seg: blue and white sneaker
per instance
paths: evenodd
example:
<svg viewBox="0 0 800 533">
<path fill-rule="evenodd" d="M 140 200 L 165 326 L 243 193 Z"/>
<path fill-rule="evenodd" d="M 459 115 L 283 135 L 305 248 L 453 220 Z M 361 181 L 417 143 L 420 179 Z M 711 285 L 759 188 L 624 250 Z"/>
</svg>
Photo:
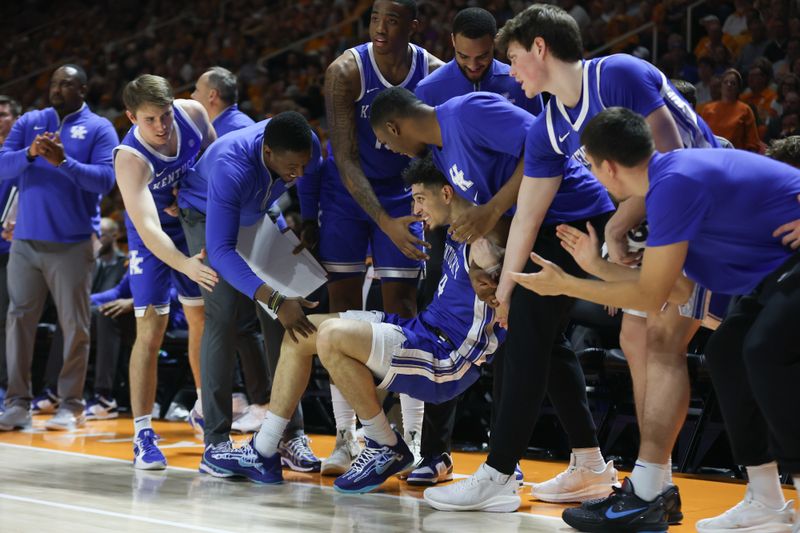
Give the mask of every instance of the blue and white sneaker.
<svg viewBox="0 0 800 533">
<path fill-rule="evenodd" d="M 287 441 L 281 440 L 278 446 L 278 452 L 281 458 L 281 464 L 295 471 L 302 472 L 319 472 L 321 467 L 321 460 L 314 454 L 309 445 L 311 440 L 305 435 L 300 435 Z"/>
<path fill-rule="evenodd" d="M 412 472 L 408 475 L 407 482 L 412 485 L 421 485 L 430 486 L 453 479 L 453 463 L 449 454 L 445 453 L 432 457 L 424 457 Z"/>
<path fill-rule="evenodd" d="M 232 441 L 224 441 L 217 444 L 208 444 L 205 449 L 199 467 L 199 472 L 209 474 L 215 477 L 224 478 L 233 477 L 237 475 L 236 471 L 240 467 L 242 455 L 241 450 L 234 448 Z"/>
<path fill-rule="evenodd" d="M 93 398 L 87 402 L 84 412 L 85 420 L 105 420 L 117 418 L 119 415 L 117 402 L 113 398 L 108 399 L 96 393 Z"/>
<path fill-rule="evenodd" d="M 54 414 L 60 405 L 60 399 L 53 390 L 49 388 L 45 388 L 40 395 L 36 396 L 32 401 L 31 406 L 31 410 L 33 414 Z"/>
<path fill-rule="evenodd" d="M 380 486 L 388 479 L 413 464 L 414 458 L 412 453 L 400 434 L 395 431 L 398 443 L 393 446 L 381 445 L 368 438 L 365 439 L 366 445 L 347 472 L 337 478 L 334 482 L 334 488 L 338 491 L 344 493 L 366 493 L 372 491 Z"/>
<path fill-rule="evenodd" d="M 196 404 L 189 413 L 188 422 L 194 432 L 196 437 L 202 439 L 204 436 L 204 418 L 197 408 Z"/>
<path fill-rule="evenodd" d="M 283 482 L 283 477 L 281 467 L 281 457 L 278 452 L 269 457 L 265 457 L 258 452 L 255 447 L 256 433 L 251 438 L 249 442 L 237 450 L 242 454 L 239 463 L 239 468 L 231 470 L 237 475 L 241 475 L 258 484 L 279 484 Z"/>
<path fill-rule="evenodd" d="M 144 470 L 161 470 L 166 468 L 167 464 L 166 458 L 158 447 L 156 443 L 160 438 L 151 428 L 147 428 L 140 431 L 134 439 L 134 460 L 133 462 L 134 468 Z"/>
</svg>

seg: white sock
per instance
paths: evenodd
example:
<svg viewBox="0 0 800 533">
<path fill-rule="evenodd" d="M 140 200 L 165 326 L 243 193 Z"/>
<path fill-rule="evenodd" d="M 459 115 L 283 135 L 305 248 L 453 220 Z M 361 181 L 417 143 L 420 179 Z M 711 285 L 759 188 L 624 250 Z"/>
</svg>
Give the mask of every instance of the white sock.
<svg viewBox="0 0 800 533">
<path fill-rule="evenodd" d="M 649 502 L 654 500 L 663 490 L 664 480 L 666 476 L 667 464 L 659 464 L 647 462 L 639 458 L 636 461 L 635 466 L 631 474 L 630 479 L 633 484 L 635 494 L 640 498 Z"/>
<path fill-rule="evenodd" d="M 382 445 L 395 446 L 397 443 L 397 436 L 392 429 L 385 414 L 381 411 L 374 417 L 370 419 L 361 419 L 362 424 L 365 436 L 378 444 Z"/>
<path fill-rule="evenodd" d="M 336 385 L 332 383 L 330 385 L 332 403 L 336 427 L 337 435 L 342 431 L 350 431 L 355 432 L 356 426 L 356 417 L 355 412 Z"/>
<path fill-rule="evenodd" d="M 152 429 L 152 415 L 148 414 L 140 417 L 134 418 L 134 428 L 136 437 L 143 429 Z"/>
<path fill-rule="evenodd" d="M 270 411 L 268 411 L 257 434 L 255 440 L 255 448 L 263 457 L 270 457 L 276 454 L 278 445 L 290 420 L 278 416 Z"/>
<path fill-rule="evenodd" d="M 748 478 L 748 486 L 754 499 L 772 509 L 781 509 L 785 503 L 785 499 L 781 488 L 778 467 L 776 462 L 771 462 L 762 465 L 746 467 Z"/>
<path fill-rule="evenodd" d="M 420 440 L 421 437 L 424 415 L 424 402 L 420 400 L 411 397 L 406 394 L 400 394 L 400 398 L 404 435 L 411 439 L 415 436 Z"/>
<path fill-rule="evenodd" d="M 576 466 L 583 467 L 596 472 L 602 472 L 605 468 L 606 464 L 599 447 L 594 447 L 592 448 L 575 448 L 572 451 L 576 459 Z"/>
<path fill-rule="evenodd" d="M 196 388 L 197 398 L 194 407 L 200 416 L 203 416 L 202 403 L 201 399 L 202 397 L 201 392 L 201 388 Z"/>
</svg>

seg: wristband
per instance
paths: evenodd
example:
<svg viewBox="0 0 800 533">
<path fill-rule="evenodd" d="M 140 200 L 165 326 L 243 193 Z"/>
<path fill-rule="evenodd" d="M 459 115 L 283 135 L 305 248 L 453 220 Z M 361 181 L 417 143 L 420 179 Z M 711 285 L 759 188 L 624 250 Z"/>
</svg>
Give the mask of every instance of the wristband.
<svg viewBox="0 0 800 533">
<path fill-rule="evenodd" d="M 30 148 L 29 146 L 27 150 L 26 148 L 26 154 L 25 152 L 26 158 L 30 163 L 34 162 L 37 156 L 31 155 L 30 152 Z"/>
<path fill-rule="evenodd" d="M 268 299 L 267 303 L 267 307 L 276 315 L 284 300 L 287 298 L 276 290 L 273 290 L 273 292 Z"/>
</svg>

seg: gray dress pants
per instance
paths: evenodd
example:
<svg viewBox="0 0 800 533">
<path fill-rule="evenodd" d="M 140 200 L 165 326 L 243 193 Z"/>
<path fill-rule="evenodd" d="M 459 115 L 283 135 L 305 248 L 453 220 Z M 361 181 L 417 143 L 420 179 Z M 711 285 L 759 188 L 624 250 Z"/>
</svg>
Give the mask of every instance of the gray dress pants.
<svg viewBox="0 0 800 533">
<path fill-rule="evenodd" d="M 31 369 L 35 336 L 38 322 L 49 291 L 55 303 L 63 336 L 63 363 L 58 380 L 58 394 L 64 407 L 75 413 L 81 413 L 84 406 L 82 398 L 89 353 L 90 325 L 90 287 L 94 261 L 91 240 L 75 243 L 62 243 L 26 240 L 16 240 L 12 243 L 8 265 L 8 289 L 10 301 L 6 326 L 6 351 L 8 374 L 7 406 L 29 407 L 32 399 L 31 380 Z"/>
<path fill-rule="evenodd" d="M 235 362 L 235 351 L 237 332 L 237 318 L 254 312 L 256 304 L 221 278 L 211 293 L 202 289 L 205 306 L 205 326 L 201 346 L 201 356 L 202 402 L 204 418 L 204 438 L 206 445 L 228 441 L 232 420 L 232 396 Z M 197 254 L 205 247 L 206 233 L 205 215 L 193 209 L 181 209 L 180 217 L 191 255 Z M 279 322 L 259 317 L 266 346 L 268 370 L 273 377 L 277 364 L 283 332 Z M 246 360 L 251 351 L 242 351 L 240 357 L 245 381 L 263 380 L 264 391 L 268 385 L 266 377 L 267 371 L 262 361 Z M 302 433 L 304 424 L 301 409 L 299 405 L 292 417 L 285 434 L 287 439 Z"/>
</svg>

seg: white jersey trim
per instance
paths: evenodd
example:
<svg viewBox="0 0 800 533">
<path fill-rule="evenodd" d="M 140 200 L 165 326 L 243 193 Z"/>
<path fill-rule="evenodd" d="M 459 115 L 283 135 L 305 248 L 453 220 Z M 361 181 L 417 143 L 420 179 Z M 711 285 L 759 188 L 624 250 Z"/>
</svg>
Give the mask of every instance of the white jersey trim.
<svg viewBox="0 0 800 533">
<path fill-rule="evenodd" d="M 188 112 L 184 109 L 182 107 L 178 102 L 186 100 L 183 99 L 174 101 L 174 106 L 179 112 L 194 131 L 200 139 L 201 145 L 204 137 L 201 132 L 199 128 L 193 119 L 189 116 Z"/>
<path fill-rule="evenodd" d="M 177 137 L 176 152 L 175 156 L 169 156 L 162 154 L 156 150 L 144 140 L 139 131 L 138 126 L 134 126 L 134 135 L 136 138 L 148 152 L 149 154 L 162 161 L 169 163 L 175 162 L 180 156 L 182 136 L 181 129 L 175 121 L 173 121 L 173 128 L 175 129 Z M 173 109 L 178 109 L 178 106 L 173 106 Z"/>
<path fill-rule="evenodd" d="M 555 134 L 552 116 L 552 108 L 549 101 L 545 109 L 546 116 L 546 121 L 547 131 L 551 146 L 556 153 L 560 155 L 564 155 L 563 151 L 560 148 L 556 139 L 556 134 Z"/>
<path fill-rule="evenodd" d="M 385 79 L 382 74 L 376 63 L 373 52 L 373 46 L 371 42 L 368 45 L 368 53 L 371 64 L 379 80 L 386 88 L 399 87 L 405 87 L 411 80 L 416 70 L 417 56 L 417 47 L 409 42 L 409 47 L 412 53 L 412 61 L 406 78 L 399 84 L 395 86 Z M 363 85 L 364 85 L 362 80 L 362 91 L 364 90 Z M 427 58 L 427 53 L 425 55 Z"/>
<path fill-rule="evenodd" d="M 366 86 L 364 68 L 360 55 L 354 48 L 347 49 L 354 57 L 356 62 L 360 77 L 360 92 L 358 97 L 355 102 L 361 101 L 365 94 L 365 84 Z"/>
<path fill-rule="evenodd" d="M 572 127 L 573 131 L 578 132 L 581 128 L 588 114 L 590 105 L 589 86 L 589 69 L 585 68 L 587 67 L 586 63 L 583 64 L 582 79 L 582 91 L 580 105 L 581 105 L 580 112 L 574 124 L 572 122 L 563 104 L 560 100 L 556 99 L 556 104 L 560 112 L 569 125 Z"/>
<path fill-rule="evenodd" d="M 116 155 L 116 152 L 120 150 L 125 151 L 134 155 L 142 159 L 148 166 L 150 170 L 150 176 L 146 183 L 148 184 L 153 181 L 155 174 L 153 165 L 149 158 L 145 155 L 135 148 L 127 145 L 119 145 L 113 149 L 113 154 Z"/>
</svg>

